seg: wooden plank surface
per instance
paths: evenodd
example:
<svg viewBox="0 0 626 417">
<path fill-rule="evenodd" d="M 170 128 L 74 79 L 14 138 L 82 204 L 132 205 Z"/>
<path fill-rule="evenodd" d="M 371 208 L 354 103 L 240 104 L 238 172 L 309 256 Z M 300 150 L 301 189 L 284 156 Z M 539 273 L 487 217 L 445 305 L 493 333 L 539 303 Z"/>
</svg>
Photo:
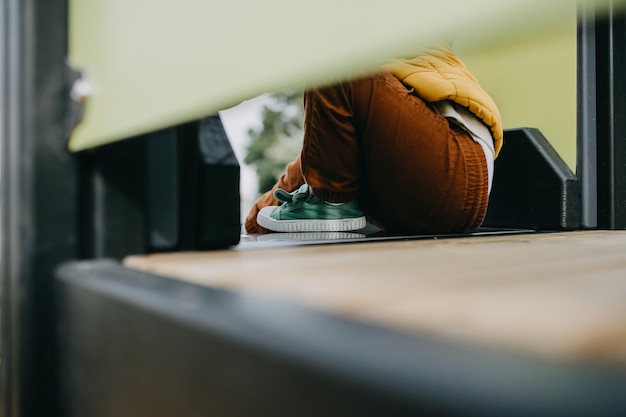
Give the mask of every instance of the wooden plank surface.
<svg viewBox="0 0 626 417">
<path fill-rule="evenodd" d="M 468 343 L 498 348 L 560 361 L 607 363 L 626 368 L 626 232 L 587 231 L 579 232 L 365 243 L 267 248 L 247 244 L 238 249 L 212 252 L 178 253 L 128 257 L 123 263 L 128 267 L 208 286 L 255 293 L 303 304 L 341 315 L 410 332 L 418 332 Z"/>
</svg>

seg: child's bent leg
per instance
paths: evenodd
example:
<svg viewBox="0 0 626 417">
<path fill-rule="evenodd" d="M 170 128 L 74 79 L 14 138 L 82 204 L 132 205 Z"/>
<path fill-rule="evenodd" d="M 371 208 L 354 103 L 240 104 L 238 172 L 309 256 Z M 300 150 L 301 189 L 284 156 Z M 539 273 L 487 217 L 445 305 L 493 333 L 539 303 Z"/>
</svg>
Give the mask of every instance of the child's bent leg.
<svg viewBox="0 0 626 417">
<path fill-rule="evenodd" d="M 352 90 L 352 82 L 347 82 L 314 90 L 310 90 L 305 93 L 305 115 L 302 157 L 302 171 L 307 183 L 311 187 L 318 198 L 328 202 L 345 202 L 355 199 L 359 189 L 361 173 L 361 165 L 360 152 L 352 109 L 354 98 Z"/>
<path fill-rule="evenodd" d="M 388 228 L 427 232 L 447 232 L 476 227 L 484 215 L 487 200 L 486 185 L 487 177 L 485 161 L 480 147 L 463 131 L 451 128 L 447 120 L 438 111 L 415 95 L 390 74 L 383 73 L 308 92 L 306 96 L 305 131 L 302 155 L 303 176 L 319 198 L 332 202 L 345 202 L 357 197 L 365 213 L 379 224 Z"/>
</svg>

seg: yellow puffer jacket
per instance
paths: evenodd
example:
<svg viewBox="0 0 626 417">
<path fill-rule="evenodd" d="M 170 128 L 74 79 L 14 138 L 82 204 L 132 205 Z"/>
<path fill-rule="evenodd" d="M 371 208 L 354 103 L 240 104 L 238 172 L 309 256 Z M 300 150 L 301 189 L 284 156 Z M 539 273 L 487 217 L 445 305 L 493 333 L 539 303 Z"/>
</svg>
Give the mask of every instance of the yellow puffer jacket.
<svg viewBox="0 0 626 417">
<path fill-rule="evenodd" d="M 502 120 L 496 104 L 492 99 L 482 88 L 460 59 L 453 53 L 450 43 L 443 43 L 436 48 L 424 48 L 417 57 L 405 60 L 397 60 L 383 65 L 384 69 L 392 74 L 404 84 L 413 88 L 419 97 L 428 102 L 434 102 L 449 100 L 467 108 L 490 128 L 494 139 L 495 154 L 498 155 L 503 143 L 503 133 Z"/>
</svg>

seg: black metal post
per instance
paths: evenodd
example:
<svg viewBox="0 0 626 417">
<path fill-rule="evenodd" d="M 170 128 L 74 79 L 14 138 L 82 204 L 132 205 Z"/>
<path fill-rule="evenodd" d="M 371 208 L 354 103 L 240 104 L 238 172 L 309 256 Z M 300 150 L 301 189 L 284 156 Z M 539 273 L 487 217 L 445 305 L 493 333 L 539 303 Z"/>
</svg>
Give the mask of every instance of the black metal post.
<svg viewBox="0 0 626 417">
<path fill-rule="evenodd" d="M 602 228 L 615 229 L 626 229 L 626 16 L 623 10 L 624 1 L 613 1 L 606 17 L 600 18 L 596 25 L 597 55 L 597 85 L 598 95 L 597 99 L 598 179 L 598 226 Z"/>
<path fill-rule="evenodd" d="M 597 173 L 596 112 L 596 61 L 595 8 L 592 3 L 587 2 L 579 6 L 579 20 L 577 38 L 578 45 L 577 64 L 577 173 L 580 182 L 581 212 L 581 228 L 597 228 L 597 185 L 596 181 Z"/>
<path fill-rule="evenodd" d="M 63 122 L 66 106 L 66 96 L 67 0 L 2 0 L 3 55 L 1 64 L 4 68 L 2 82 L 3 103 L 1 149 L 2 179 L 2 268 L 1 272 L 2 294 L 2 366 L 2 414 L 10 417 L 58 415 L 58 399 L 55 372 L 57 353 L 54 338 L 54 304 L 52 269 L 63 261 L 76 258 L 77 246 L 75 159 L 65 151 Z"/>
<path fill-rule="evenodd" d="M 626 16 L 625 12 L 626 2 L 622 0 L 609 1 L 608 7 L 597 8 L 592 4 L 585 4 L 581 9 L 581 22 L 579 26 L 578 93 L 578 173 L 581 180 L 582 212 L 582 226 L 590 228 L 613 229 L 626 229 Z"/>
</svg>

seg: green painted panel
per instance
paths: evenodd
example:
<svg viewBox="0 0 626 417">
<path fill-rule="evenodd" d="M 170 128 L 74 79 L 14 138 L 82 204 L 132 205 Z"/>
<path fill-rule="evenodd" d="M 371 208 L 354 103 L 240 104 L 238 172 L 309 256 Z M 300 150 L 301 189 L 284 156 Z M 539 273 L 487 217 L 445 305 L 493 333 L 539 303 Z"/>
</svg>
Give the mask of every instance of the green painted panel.
<svg viewBox="0 0 626 417">
<path fill-rule="evenodd" d="M 572 0 L 429 0 L 315 0 L 230 0 L 226 1 L 190 0 L 70 0 L 70 64 L 85 71 L 92 86 L 92 92 L 87 101 L 84 118 L 70 138 L 69 148 L 74 152 L 211 114 L 264 92 L 305 84 L 311 86 L 356 74 L 400 53 L 405 53 L 435 37 L 463 34 L 463 49 L 470 55 L 496 39 L 513 43 L 530 32 L 540 34 L 571 20 Z"/>
<path fill-rule="evenodd" d="M 572 2 L 568 9 L 563 12 L 567 19 L 561 24 L 553 26 L 551 31 L 544 31 L 537 36 L 530 30 L 527 35 L 512 42 L 500 42 L 466 54 L 462 54 L 463 46 L 462 38 L 456 44 L 466 64 L 477 77 L 499 106 L 505 128 L 532 127 L 539 128 L 571 168 L 575 171 L 576 161 L 576 84 L 577 24 L 576 3 Z"/>
</svg>

